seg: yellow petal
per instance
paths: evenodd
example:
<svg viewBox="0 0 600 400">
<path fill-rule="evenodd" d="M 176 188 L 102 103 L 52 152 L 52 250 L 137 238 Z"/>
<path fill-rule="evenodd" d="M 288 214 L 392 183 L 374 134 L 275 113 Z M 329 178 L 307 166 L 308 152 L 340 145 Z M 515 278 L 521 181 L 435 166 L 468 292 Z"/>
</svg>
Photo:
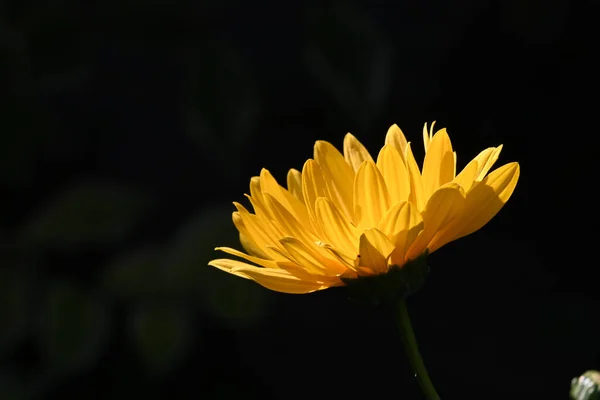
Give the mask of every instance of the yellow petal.
<svg viewBox="0 0 600 400">
<path fill-rule="evenodd" d="M 285 236 L 292 236 L 304 242 L 314 242 L 317 238 L 314 233 L 305 229 L 299 221 L 273 196 L 269 193 L 265 193 L 265 199 L 271 211 L 275 221 L 276 220 Z"/>
<path fill-rule="evenodd" d="M 326 259 L 315 251 L 315 248 L 306 245 L 297 239 L 292 237 L 285 237 L 279 241 L 287 252 L 296 263 L 304 267 L 310 273 L 317 275 L 336 276 L 346 271 L 346 268 L 341 265 L 337 260 Z M 316 248 L 325 253 L 325 250 L 317 246 Z"/>
<path fill-rule="evenodd" d="M 354 171 L 358 171 L 359 168 L 363 161 L 368 160 L 373 161 L 373 160 L 370 154 L 361 142 L 358 141 L 352 134 L 348 133 L 344 139 L 344 144 L 343 149 L 344 153 L 344 157 L 347 163 L 352 167 Z"/>
<path fill-rule="evenodd" d="M 272 258 L 265 253 L 264 248 L 265 243 L 263 242 L 260 246 L 256 241 L 249 232 L 244 223 L 242 218 L 238 212 L 232 212 L 232 219 L 235 226 L 239 233 L 240 242 L 245 250 L 251 255 L 266 259 Z"/>
<path fill-rule="evenodd" d="M 396 148 L 391 145 L 385 145 L 380 152 L 377 159 L 377 166 L 383 177 L 390 196 L 391 204 L 394 204 L 399 202 L 408 200 L 410 193 L 410 180 L 409 175 L 403 160 Z"/>
<path fill-rule="evenodd" d="M 385 140 L 385 144 L 394 147 L 404 162 L 404 155 L 406 151 L 407 143 L 405 136 L 397 124 L 393 124 L 388 130 Z"/>
<path fill-rule="evenodd" d="M 445 129 L 441 129 L 434 135 L 429 144 L 428 150 L 425 156 L 422 173 L 424 192 L 425 197 L 430 197 L 437 188 L 453 180 L 454 176 L 454 156 L 450 139 Z"/>
<path fill-rule="evenodd" d="M 392 243 L 395 243 L 396 237 L 400 232 L 411 229 L 423 222 L 421 214 L 417 211 L 415 206 L 410 203 L 411 202 L 404 202 L 398 203 L 391 207 L 382 219 L 378 227 L 378 229 L 388 237 Z"/>
<path fill-rule="evenodd" d="M 348 163 L 345 160 L 343 155 L 332 145 L 328 142 L 324 141 L 317 141 L 314 148 L 314 158 L 321 168 L 324 178 L 328 181 L 329 191 L 332 199 L 334 203 L 347 217 L 352 218 L 353 214 L 353 198 L 352 194 L 354 177 L 355 173 Z"/>
<path fill-rule="evenodd" d="M 253 200 L 254 213 L 256 213 L 261 211 L 265 212 L 266 208 L 264 206 L 264 201 L 262 193 L 263 193 L 260 177 L 255 176 L 250 179 L 250 196 Z"/>
<path fill-rule="evenodd" d="M 275 291 L 294 294 L 302 294 L 324 289 L 334 286 L 339 286 L 343 284 L 338 278 L 317 277 L 307 274 L 300 276 L 296 273 L 280 269 L 275 269 L 255 267 L 245 263 L 234 260 L 226 259 L 217 259 L 208 263 L 210 265 L 225 271 L 244 278 L 253 280 L 262 286 Z"/>
<path fill-rule="evenodd" d="M 293 168 L 288 171 L 287 178 L 287 187 L 290 193 L 301 202 L 304 203 L 304 200 L 302 190 L 302 177 L 301 172 Z"/>
<path fill-rule="evenodd" d="M 406 148 L 406 154 L 405 156 L 407 168 L 409 174 L 410 180 L 411 192 L 409 198 L 410 202 L 417 206 L 418 210 L 422 210 L 426 203 L 426 199 L 424 195 L 423 182 L 419 169 L 411 149 L 411 143 L 409 142 Z"/>
<path fill-rule="evenodd" d="M 454 168 L 453 169 L 453 178 L 456 177 L 457 161 L 457 154 L 455 150 L 453 153 Z"/>
<path fill-rule="evenodd" d="M 423 228 L 423 220 L 420 213 L 416 209 L 416 207 L 409 202 L 404 202 L 393 205 L 380 222 L 379 228 L 390 240 L 393 244 L 395 248 L 391 255 L 391 260 L 393 264 L 402 266 L 405 261 L 406 251 Z"/>
<path fill-rule="evenodd" d="M 384 233 L 374 228 L 366 230 L 360 237 L 359 254 L 360 252 L 359 266 L 368 268 L 376 274 L 386 273 L 388 269 L 387 259 L 394 249 L 393 245 Z"/>
<path fill-rule="evenodd" d="M 349 270 L 345 272 L 340 276 L 349 277 L 356 277 L 357 268 L 354 266 L 358 253 L 356 252 L 352 253 L 352 255 L 343 252 L 339 249 L 333 248 L 332 246 L 322 242 L 318 244 L 324 249 L 344 266 Z"/>
<path fill-rule="evenodd" d="M 366 160 L 360 167 L 356 175 L 354 186 L 354 195 L 355 217 L 359 223 L 359 230 L 376 227 L 384 214 L 390 206 L 390 202 L 388 192 L 383 178 L 373 161 Z"/>
<path fill-rule="evenodd" d="M 316 222 L 316 212 L 315 210 L 317 198 L 322 197 L 329 198 L 328 188 L 320 167 L 314 160 L 310 159 L 304 163 L 302 174 L 302 184 L 303 196 L 314 228 L 319 230 L 319 228 Z"/>
<path fill-rule="evenodd" d="M 423 253 L 436 234 L 443 229 L 455 219 L 459 217 L 465 205 L 465 196 L 464 191 L 457 183 L 449 183 L 436 191 L 428 201 L 426 206 L 422 213 L 423 221 L 423 229 L 417 238 L 410 247 L 407 253 L 407 259 L 413 259 Z"/>
<path fill-rule="evenodd" d="M 433 129 L 436 122 L 437 121 L 433 121 L 429 130 L 427 128 L 427 123 L 424 124 L 423 131 L 423 135 L 424 147 L 425 153 L 427 153 L 433 134 Z"/>
<path fill-rule="evenodd" d="M 308 212 L 304 204 L 292 195 L 284 188 L 280 186 L 268 170 L 263 168 L 260 175 L 260 186 L 263 194 L 269 194 L 272 196 L 285 208 L 302 224 L 305 229 L 311 229 Z"/>
<path fill-rule="evenodd" d="M 484 150 L 474 159 L 478 161 L 478 172 L 476 178 L 477 182 L 481 181 L 496 162 L 503 147 L 503 144 L 495 148 L 494 147 Z"/>
<path fill-rule="evenodd" d="M 316 204 L 316 214 L 317 220 L 325 237 L 324 239 L 334 248 L 339 248 L 343 253 L 353 254 L 357 253 L 358 235 L 356 229 L 350 222 L 335 206 L 332 202 L 322 197 L 317 199 Z"/>
<path fill-rule="evenodd" d="M 241 219 L 248 232 L 258 247 L 263 250 L 271 258 L 275 260 L 281 259 L 280 258 L 277 253 L 274 253 L 267 248 L 268 245 L 273 245 L 280 246 L 278 241 L 284 234 L 276 229 L 262 214 L 262 217 L 258 215 L 249 213 L 241 204 L 234 202 L 234 204 L 237 209 Z"/>
<path fill-rule="evenodd" d="M 520 173 L 520 167 L 518 163 L 514 162 L 502 166 L 495 170 L 487 176 L 466 195 L 465 212 L 460 222 L 461 227 L 454 239 L 465 236 L 481 228 L 498 213 L 511 196 L 516 186 Z"/>
<path fill-rule="evenodd" d="M 231 255 L 242 258 L 253 263 L 266 268 L 273 268 L 278 269 L 280 268 L 275 261 L 271 260 L 261 259 L 261 258 L 249 255 L 232 248 L 226 247 L 216 247 L 215 250 L 224 252 Z"/>
<path fill-rule="evenodd" d="M 453 182 L 457 183 L 463 188 L 465 192 L 468 192 L 471 188 L 477 176 L 479 170 L 478 161 L 475 159 L 468 163 L 462 171 L 454 178 Z"/>
</svg>

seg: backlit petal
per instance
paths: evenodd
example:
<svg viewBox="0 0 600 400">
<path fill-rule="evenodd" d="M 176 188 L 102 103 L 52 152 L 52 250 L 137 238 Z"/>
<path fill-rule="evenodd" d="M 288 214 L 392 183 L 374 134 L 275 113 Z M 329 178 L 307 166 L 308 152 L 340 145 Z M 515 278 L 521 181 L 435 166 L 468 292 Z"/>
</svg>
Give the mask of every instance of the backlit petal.
<svg viewBox="0 0 600 400">
<path fill-rule="evenodd" d="M 435 125 L 436 121 L 433 121 L 429 130 L 428 131 L 427 124 L 427 123 L 424 124 L 423 131 L 423 137 L 425 155 L 427 153 L 431 140 L 433 136 L 433 129 Z"/>
<path fill-rule="evenodd" d="M 383 178 L 373 161 L 366 160 L 360 167 L 356 175 L 354 186 L 354 193 L 355 217 L 359 221 L 359 226 L 360 230 L 376 227 L 384 214 L 390 206 L 390 202 L 388 192 Z"/>
<path fill-rule="evenodd" d="M 280 237 L 280 233 L 273 230 L 271 225 L 262 223 L 257 215 L 251 213 L 243 207 L 240 203 L 234 202 L 234 204 L 238 211 L 240 217 L 249 234 L 252 238 L 259 249 L 263 250 L 269 257 L 275 260 L 279 259 L 278 254 L 271 251 L 265 246 L 269 245 L 279 245 L 278 241 Z"/>
<path fill-rule="evenodd" d="M 298 276 L 298 275 L 285 270 L 255 267 L 245 263 L 234 260 L 226 259 L 217 259 L 208 263 L 210 265 L 238 276 L 248 279 L 252 279 L 262 286 L 275 291 L 294 294 L 302 294 L 324 289 L 343 284 L 338 278 L 317 277 L 307 274 Z"/>
<path fill-rule="evenodd" d="M 407 168 L 409 174 L 410 180 L 411 192 L 409 198 L 410 202 L 417 206 L 418 210 L 422 210 L 425 206 L 426 202 L 426 199 L 424 195 L 423 182 L 419 169 L 411 149 L 411 143 L 409 142 L 406 148 L 406 154 L 405 156 Z"/>
<path fill-rule="evenodd" d="M 408 200 L 410 193 L 410 180 L 409 175 L 403 160 L 396 148 L 391 145 L 385 145 L 380 152 L 377 159 L 377 166 L 383 176 L 390 198 L 392 204 Z"/>
<path fill-rule="evenodd" d="M 322 197 L 317 199 L 316 204 L 316 213 L 317 221 L 326 237 L 322 238 L 329 244 L 345 253 L 352 254 L 357 253 L 358 239 L 358 234 L 355 227 L 349 221 L 335 206 L 332 202 Z"/>
<path fill-rule="evenodd" d="M 349 132 L 344 139 L 343 149 L 344 153 L 344 157 L 347 163 L 352 167 L 354 171 L 358 171 L 359 168 L 363 161 L 368 160 L 373 161 L 371 155 L 360 141 Z"/>
<path fill-rule="evenodd" d="M 475 159 L 468 163 L 463 170 L 454 178 L 453 182 L 457 183 L 463 188 L 465 192 L 468 192 L 471 188 L 477 176 L 479 169 L 478 165 L 478 161 Z"/>
<path fill-rule="evenodd" d="M 264 248 L 265 242 L 260 245 L 254 239 L 244 224 L 243 220 L 238 211 L 232 213 L 232 219 L 235 226 L 239 233 L 240 242 L 245 250 L 251 255 L 266 259 L 272 258 L 265 253 Z"/>
<path fill-rule="evenodd" d="M 289 211 L 302 226 L 305 229 L 310 230 L 311 228 L 308 212 L 305 205 L 284 188 L 279 185 L 269 171 L 263 168 L 261 171 L 260 180 L 261 189 L 264 197 L 267 193 L 268 194 L 275 198 L 283 207 Z"/>
<path fill-rule="evenodd" d="M 386 273 L 388 269 L 387 259 L 394 249 L 393 245 L 384 233 L 374 228 L 367 229 L 362 235 L 361 234 L 359 249 L 360 256 L 358 264 L 362 267 L 368 268 L 376 274 Z"/>
<path fill-rule="evenodd" d="M 439 231 L 443 229 L 454 220 L 460 216 L 465 204 L 465 195 L 463 190 L 457 183 L 449 183 L 436 191 L 428 201 L 426 206 L 422 213 L 424 225 L 422 231 L 410 247 L 407 253 L 408 259 L 413 259 L 422 254 L 429 245 L 430 242 Z"/>
<path fill-rule="evenodd" d="M 304 200 L 302 192 L 302 177 L 301 172 L 293 168 L 288 171 L 287 178 L 287 187 L 290 193 L 301 202 L 304 203 Z"/>
<path fill-rule="evenodd" d="M 405 136 L 400 128 L 394 123 L 388 130 L 385 140 L 385 144 L 393 146 L 404 161 L 404 156 L 406 152 L 407 142 Z"/>
<path fill-rule="evenodd" d="M 265 199 L 271 211 L 275 221 L 278 223 L 285 236 L 292 236 L 306 242 L 314 242 L 317 238 L 312 231 L 305 229 L 293 215 L 273 196 L 269 193 L 265 193 Z"/>
<path fill-rule="evenodd" d="M 296 263 L 306 268 L 307 271 L 316 275 L 335 276 L 345 272 L 346 268 L 338 261 L 330 258 L 323 257 L 323 253 L 329 255 L 324 249 L 318 246 L 308 246 L 308 243 L 304 242 L 292 237 L 285 237 L 279 241 Z"/>
<path fill-rule="evenodd" d="M 469 192 L 466 197 L 465 214 L 461 220 L 461 228 L 454 239 L 460 238 L 480 229 L 495 216 L 508 200 L 512 194 L 516 186 L 520 173 L 520 167 L 518 163 L 514 162 L 498 168 L 488 175 Z"/>
<path fill-rule="evenodd" d="M 435 190 L 444 184 L 450 182 L 454 177 L 454 157 L 451 143 L 448 135 L 446 129 L 441 129 L 434 135 L 429 144 L 428 150 L 425 156 L 422 173 L 425 198 L 429 198 Z"/>
<path fill-rule="evenodd" d="M 329 193 L 327 188 L 327 184 L 323 176 L 322 170 L 314 160 L 310 159 L 305 162 L 302 172 L 302 184 L 303 196 L 314 228 L 318 230 L 319 228 L 316 222 L 316 212 L 315 210 L 317 198 L 322 197 L 329 198 Z"/>
<path fill-rule="evenodd" d="M 405 261 L 406 251 L 423 228 L 423 220 L 421 215 L 416 209 L 416 207 L 409 202 L 402 202 L 391 207 L 381 221 L 379 228 L 390 240 L 393 244 L 395 248 L 391 255 L 391 260 L 393 264 L 399 265 L 403 265 Z"/>
<path fill-rule="evenodd" d="M 324 178 L 329 182 L 329 192 L 334 203 L 347 217 L 352 218 L 353 212 L 353 199 L 352 192 L 355 172 L 345 160 L 343 155 L 332 145 L 328 142 L 324 141 L 317 141 L 314 148 L 314 158 L 321 168 Z"/>
<path fill-rule="evenodd" d="M 481 181 L 496 162 L 503 147 L 503 145 L 499 145 L 501 146 L 489 148 L 483 151 L 474 159 L 478 161 L 478 167 L 479 169 L 476 177 L 476 181 Z"/>
<path fill-rule="evenodd" d="M 422 223 L 423 220 L 421 214 L 417 211 L 415 206 L 410 203 L 411 202 L 404 202 L 398 203 L 391 207 L 381 220 L 378 229 L 388 237 L 392 243 L 394 243 L 397 235 L 401 232 L 412 228 Z"/>
<path fill-rule="evenodd" d="M 231 255 L 242 258 L 253 263 L 266 268 L 271 268 L 280 269 L 276 262 L 272 260 L 268 260 L 246 254 L 235 249 L 227 247 L 216 247 L 215 250 L 224 252 Z"/>
</svg>

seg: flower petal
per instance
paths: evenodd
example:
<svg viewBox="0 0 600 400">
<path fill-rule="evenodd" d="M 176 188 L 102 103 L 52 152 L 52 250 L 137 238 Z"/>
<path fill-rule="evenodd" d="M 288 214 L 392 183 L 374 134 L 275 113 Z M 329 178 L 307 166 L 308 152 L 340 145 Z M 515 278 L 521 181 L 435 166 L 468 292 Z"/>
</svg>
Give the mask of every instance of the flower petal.
<svg viewBox="0 0 600 400">
<path fill-rule="evenodd" d="M 292 259 L 294 261 L 299 265 L 304 267 L 308 272 L 315 275 L 336 276 L 346 271 L 346 268 L 338 260 L 328 259 L 317 253 L 329 254 L 324 249 L 318 246 L 309 246 L 294 237 L 285 237 L 280 240 L 280 242 Z M 314 250 L 318 248 L 318 252 Z"/>
<path fill-rule="evenodd" d="M 441 129 L 434 135 L 429 144 L 428 149 L 424 160 L 422 173 L 425 197 L 429 198 L 437 188 L 453 180 L 454 176 L 454 157 L 451 143 L 448 135 L 446 129 Z"/>
<path fill-rule="evenodd" d="M 424 195 L 423 180 L 417 164 L 411 149 L 411 145 L 410 141 L 407 145 L 405 158 L 408 172 L 409 172 L 411 191 L 409 198 L 410 202 L 417 206 L 418 210 L 422 210 L 425 206 L 427 200 Z"/>
<path fill-rule="evenodd" d="M 516 161 L 502 166 L 495 170 L 487 176 L 466 195 L 465 212 L 460 222 L 460 229 L 453 240 L 463 237 L 481 228 L 495 216 L 509 199 L 515 188 L 520 175 L 520 166 Z"/>
<path fill-rule="evenodd" d="M 387 272 L 388 268 L 387 259 L 394 249 L 393 245 L 384 233 L 374 228 L 366 230 L 360 237 L 359 254 L 360 258 L 358 261 L 358 265 L 362 267 L 368 268 L 376 274 L 381 274 Z"/>
<path fill-rule="evenodd" d="M 278 261 L 280 258 L 278 254 L 271 251 L 267 248 L 267 245 L 275 245 L 279 246 L 278 240 L 281 236 L 280 232 L 275 231 L 270 223 L 262 223 L 258 215 L 252 214 L 241 205 L 240 203 L 234 202 L 234 204 L 237 209 L 238 214 L 252 239 L 258 248 L 262 250 L 271 258 Z"/>
<path fill-rule="evenodd" d="M 326 181 L 325 180 L 321 169 L 317 163 L 313 160 L 309 159 L 304 164 L 302 172 L 302 184 L 303 196 L 313 225 L 319 234 L 319 228 L 316 222 L 316 212 L 315 210 L 317 198 L 322 197 L 329 198 L 329 194 Z"/>
<path fill-rule="evenodd" d="M 429 130 L 427 128 L 427 123 L 424 124 L 423 131 L 423 135 L 424 147 L 425 155 L 427 152 L 433 136 L 433 129 L 435 125 L 436 121 L 433 121 Z"/>
<path fill-rule="evenodd" d="M 239 261 L 227 259 L 217 259 L 209 262 L 210 265 L 225 271 L 244 278 L 253 280 L 264 287 L 275 291 L 294 294 L 304 294 L 328 288 L 334 286 L 339 286 L 343 284 L 338 278 L 315 277 L 309 274 L 300 275 L 281 269 L 275 269 L 256 267 L 250 265 Z"/>
<path fill-rule="evenodd" d="M 416 209 L 416 207 L 409 202 L 404 202 L 393 205 L 380 222 L 379 228 L 390 240 L 393 244 L 395 248 L 391 255 L 392 264 L 398 265 L 402 266 L 405 262 L 406 251 L 423 228 L 423 220 L 421 215 Z"/>
<path fill-rule="evenodd" d="M 328 181 L 330 194 L 334 203 L 347 217 L 352 218 L 353 214 L 353 199 L 352 192 L 355 172 L 345 160 L 343 155 L 331 144 L 325 141 L 316 141 L 314 149 L 314 158 L 321 168 L 324 178 Z"/>
<path fill-rule="evenodd" d="M 317 243 L 344 266 L 349 270 L 345 272 L 340 276 L 349 277 L 356 277 L 357 270 L 355 266 L 356 257 L 358 253 L 354 252 L 350 255 L 341 251 L 323 242 Z"/>
<path fill-rule="evenodd" d="M 373 160 L 370 154 L 361 142 L 349 132 L 345 137 L 343 147 L 344 157 L 347 163 L 352 167 L 354 171 L 358 171 L 363 161 L 368 160 L 373 161 Z"/>
<path fill-rule="evenodd" d="M 356 175 L 354 186 L 354 210 L 355 218 L 359 223 L 359 230 L 376 227 L 384 214 L 390 206 L 390 200 L 384 179 L 379 171 L 373 161 L 368 160 L 362 163 Z"/>
<path fill-rule="evenodd" d="M 460 216 L 465 204 L 465 196 L 464 191 L 457 183 L 449 183 L 436 191 L 428 201 L 426 206 L 422 213 L 424 225 L 422 231 L 407 252 L 407 259 L 414 259 L 425 251 L 429 246 L 430 242 L 438 232 L 442 230 L 454 220 Z"/>
<path fill-rule="evenodd" d="M 302 176 L 301 172 L 293 168 L 288 171 L 287 178 L 287 187 L 289 192 L 296 198 L 301 202 L 304 203 L 304 199 L 302 191 Z"/>
<path fill-rule="evenodd" d="M 404 202 L 398 203 L 391 207 L 382 219 L 378 227 L 378 229 L 388 237 L 392 243 L 395 243 L 397 235 L 401 232 L 412 228 L 423 223 L 422 215 L 417 211 L 415 206 L 409 202 Z"/>
<path fill-rule="evenodd" d="M 477 182 L 481 181 L 496 162 L 503 147 L 503 145 L 496 147 L 492 147 L 484 150 L 474 158 L 478 161 L 478 167 L 479 167 L 476 179 Z"/>
<path fill-rule="evenodd" d="M 479 168 L 477 159 L 472 159 L 463 169 L 453 180 L 453 182 L 457 183 L 463 188 L 465 192 L 468 192 L 471 188 L 477 176 Z"/>
<path fill-rule="evenodd" d="M 263 259 L 253 256 L 244 253 L 232 248 L 226 247 L 216 247 L 215 250 L 224 252 L 231 255 L 242 258 L 253 263 L 265 268 L 269 268 L 280 269 L 280 267 L 276 261 Z"/>
<path fill-rule="evenodd" d="M 408 200 L 410 193 L 410 180 L 409 175 L 403 160 L 396 148 L 391 145 L 385 145 L 380 152 L 377 159 L 377 166 L 383 177 L 390 196 L 391 204 L 394 204 L 399 202 Z"/>
<path fill-rule="evenodd" d="M 308 212 L 305 205 L 284 188 L 280 186 L 268 170 L 263 168 L 260 175 L 260 184 L 263 195 L 268 194 L 272 196 L 299 221 L 305 229 L 312 230 L 310 224 Z"/>
<path fill-rule="evenodd" d="M 317 238 L 312 231 L 307 230 L 295 217 L 292 213 L 288 210 L 273 196 L 269 193 L 265 193 L 265 200 L 275 220 L 280 226 L 284 236 L 293 236 L 304 242 L 314 242 Z"/>
<path fill-rule="evenodd" d="M 385 144 L 394 147 L 404 162 L 404 156 L 406 151 L 407 143 L 405 136 L 397 124 L 393 124 L 388 130 L 385 140 Z"/>
<path fill-rule="evenodd" d="M 343 253 L 354 254 L 357 252 L 358 236 L 356 229 L 350 222 L 335 206 L 332 202 L 322 197 L 317 199 L 316 204 L 316 212 L 317 222 L 325 236 L 324 238 L 332 247 L 340 249 Z"/>
<path fill-rule="evenodd" d="M 235 226 L 239 233 L 240 242 L 245 250 L 250 254 L 264 259 L 268 259 L 272 258 L 265 253 L 264 248 L 265 242 L 260 246 L 252 236 L 246 227 L 238 211 L 232 213 L 232 219 Z"/>
</svg>

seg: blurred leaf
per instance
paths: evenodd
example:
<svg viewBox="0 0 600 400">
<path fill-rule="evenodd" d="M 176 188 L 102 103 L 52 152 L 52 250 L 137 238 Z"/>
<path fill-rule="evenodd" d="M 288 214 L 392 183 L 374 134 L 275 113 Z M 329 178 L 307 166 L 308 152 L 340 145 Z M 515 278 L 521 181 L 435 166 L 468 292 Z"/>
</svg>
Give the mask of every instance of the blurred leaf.
<svg viewBox="0 0 600 400">
<path fill-rule="evenodd" d="M 381 111 L 388 98 L 392 77 L 392 47 L 384 33 L 378 30 L 376 24 L 365 11 L 345 3 L 328 8 L 313 9 L 306 24 L 309 28 L 304 60 L 310 73 L 323 87 L 346 115 L 353 118 L 364 127 Z"/>
<path fill-rule="evenodd" d="M 182 361 L 190 344 L 191 332 L 191 316 L 189 311 L 185 308 L 161 304 L 163 305 L 141 306 L 131 316 L 129 330 L 135 351 L 143 362 L 143 366 L 150 373 L 154 375 L 160 375 L 168 373 Z M 198 335 L 194 331 L 194 336 Z"/>
<path fill-rule="evenodd" d="M 23 400 L 27 399 L 23 383 L 19 381 L 17 377 L 12 374 L 8 372 L 0 371 L 0 399 L 5 400 Z"/>
<path fill-rule="evenodd" d="M 254 283 L 228 274 L 206 264 L 211 260 L 228 256 L 213 249 L 218 246 L 228 246 L 240 248 L 237 231 L 231 220 L 232 209 L 226 208 L 207 208 L 198 213 L 179 229 L 164 260 L 165 276 L 165 284 L 170 285 L 172 292 L 185 293 L 192 293 L 198 296 L 210 313 L 234 325 L 243 325 L 258 320 L 266 310 L 266 290 Z"/>
<path fill-rule="evenodd" d="M 52 369 L 64 372 L 70 372 L 93 366 L 97 359 L 107 338 L 108 328 L 110 322 L 108 306 L 97 294 L 73 284 L 64 282 L 58 282 L 50 285 L 43 299 L 40 325 L 38 331 L 40 347 L 46 362 Z"/>
<path fill-rule="evenodd" d="M 17 341 L 23 337 L 24 330 L 28 321 L 28 314 L 29 288 L 28 283 L 24 275 L 15 270 L 16 265 L 3 265 L 0 270 L 0 351 L 4 351 L 12 349 Z M 4 397 L 0 396 L 0 399 Z"/>
<path fill-rule="evenodd" d="M 203 48 L 187 49 L 184 55 L 186 70 L 184 74 L 183 86 L 186 108 L 186 132 L 199 146 L 205 157 L 215 161 L 227 158 L 230 162 L 241 162 L 241 158 L 255 128 L 260 112 L 260 102 L 256 80 L 252 75 L 249 64 L 243 59 L 239 51 L 222 40 L 209 41 Z M 237 171 L 235 167 L 230 165 L 227 171 Z"/>
<path fill-rule="evenodd" d="M 138 221 L 146 211 L 148 204 L 147 198 L 130 189 L 111 185 L 90 183 L 79 183 L 65 189 L 43 206 L 34 216 L 25 227 L 23 237 L 25 241 L 64 249 L 80 246 L 100 245 L 117 242 L 127 237 L 135 227 Z"/>
<path fill-rule="evenodd" d="M 150 296 L 164 292 L 165 286 L 161 268 L 163 259 L 164 249 L 157 246 L 145 246 L 120 255 L 107 266 L 103 270 L 102 284 L 108 291 L 122 298 L 131 299 Z"/>
</svg>

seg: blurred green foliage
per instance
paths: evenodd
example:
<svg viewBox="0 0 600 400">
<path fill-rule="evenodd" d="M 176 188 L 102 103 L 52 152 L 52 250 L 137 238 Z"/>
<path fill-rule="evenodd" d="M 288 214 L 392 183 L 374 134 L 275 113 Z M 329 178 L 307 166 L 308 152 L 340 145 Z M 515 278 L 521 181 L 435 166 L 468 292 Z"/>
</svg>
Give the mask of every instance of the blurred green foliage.
<svg viewBox="0 0 600 400">
<path fill-rule="evenodd" d="M 171 371 L 184 359 L 192 335 L 197 337 L 201 332 L 193 332 L 191 323 L 193 315 L 190 310 L 179 305 L 170 305 L 166 304 L 150 305 L 140 304 L 133 312 L 129 322 L 129 331 L 133 347 L 142 362 L 142 366 L 152 375 L 162 375 Z"/>
<path fill-rule="evenodd" d="M 25 275 L 19 271 L 10 269 L 5 267 L 0 270 L 0 355 L 5 352 L 12 350 L 22 336 L 27 327 L 29 310 L 29 286 Z M 1 261 L 6 263 L 6 260 Z"/>
<path fill-rule="evenodd" d="M 79 372 L 94 365 L 105 345 L 110 328 L 110 316 L 108 310 L 107 300 L 90 288 L 86 288 L 72 282 L 50 282 L 41 300 L 41 307 L 38 324 L 35 330 L 40 351 L 45 364 L 52 370 L 53 374 Z"/>
<path fill-rule="evenodd" d="M 6 87 L 0 109 L 0 185 L 11 189 L 12 206 L 3 210 L 7 226 L 0 226 L 0 400 L 18 400 L 44 396 L 53 383 L 74 380 L 97 365 L 120 331 L 125 331 L 125 351 L 131 353 L 150 380 L 175 373 L 204 336 L 203 324 L 214 320 L 227 330 L 254 329 L 270 312 L 269 292 L 252 282 L 240 279 L 207 266 L 208 261 L 222 256 L 213 250 L 217 246 L 241 247 L 231 219 L 232 205 L 204 182 L 208 175 L 224 184 L 222 188 L 240 194 L 247 188 L 225 188 L 258 173 L 244 169 L 253 155 L 250 144 L 269 140 L 268 132 L 260 130 L 287 108 L 278 106 L 299 94 L 279 91 L 282 77 L 303 86 L 313 83 L 318 90 L 310 93 L 327 112 L 329 121 L 348 120 L 355 131 L 370 132 L 390 110 L 394 96 L 408 99 L 394 104 L 408 104 L 420 96 L 429 98 L 439 90 L 437 83 L 426 85 L 416 74 L 439 54 L 432 43 L 426 55 L 411 49 L 413 39 L 398 27 L 400 40 L 383 31 L 377 20 L 360 6 L 344 2 L 324 7 L 302 7 L 299 40 L 288 47 L 301 56 L 291 62 L 302 64 L 297 70 L 279 61 L 287 49 L 270 48 L 255 56 L 242 39 L 216 29 L 208 34 L 197 27 L 211 18 L 231 24 L 227 10 L 237 2 L 200 2 L 182 11 L 160 0 L 141 5 L 128 1 L 100 3 L 86 13 L 74 5 L 11 5 L 0 18 L 0 71 Z M 140 171 L 159 165 L 150 181 L 188 174 L 194 178 L 180 180 L 191 187 L 148 190 L 120 165 L 145 150 L 150 118 L 159 109 L 168 119 L 170 104 L 177 104 L 175 120 L 169 120 L 158 141 L 165 144 L 179 141 L 194 148 L 187 167 L 163 165 L 153 159 L 138 167 Z M 514 33 L 535 42 L 541 33 L 534 27 L 562 17 L 562 10 L 556 5 L 533 26 L 521 11 L 528 7 L 513 0 Z M 462 28 L 482 5 L 473 5 L 457 28 L 437 37 L 429 24 L 420 27 L 430 44 L 437 39 L 444 47 L 446 35 L 462 39 Z M 228 384 L 219 395 L 221 399 L 242 395 L 240 387 Z M 159 107 L 136 109 L 133 105 L 151 96 Z M 157 80 L 174 91 L 163 99 L 161 91 L 152 91 Z M 186 196 L 199 204 L 179 210 L 177 200 Z M 262 55 L 270 55 L 273 66 L 261 70 Z M 287 70 L 268 72 L 286 66 L 301 75 L 286 78 Z M 402 92 L 392 95 L 393 84 L 402 79 Z M 184 26 L 176 35 L 167 23 Z M 159 160 L 162 148 L 147 150 Z M 417 54 L 425 58 L 409 63 L 408 57 Z M 300 109 L 291 114 L 303 117 L 307 110 Z M 130 82 L 140 76 L 139 89 Z M 290 139 L 278 132 L 284 145 Z M 100 165 L 104 151 L 109 162 Z M 269 99 L 271 91 L 283 97 Z M 299 101 L 289 107 L 309 105 Z M 277 110 L 266 114 L 267 105 Z M 298 122 L 284 120 L 286 127 Z M 178 162 L 180 148 L 174 150 Z"/>
<path fill-rule="evenodd" d="M 37 211 L 26 225 L 22 233 L 22 240 L 25 246 L 32 246 L 66 250 L 72 247 L 77 248 L 114 243 L 126 239 L 148 207 L 147 199 L 130 188 L 121 187 L 85 182 L 76 184 L 61 191 L 56 197 L 52 198 Z"/>
</svg>

